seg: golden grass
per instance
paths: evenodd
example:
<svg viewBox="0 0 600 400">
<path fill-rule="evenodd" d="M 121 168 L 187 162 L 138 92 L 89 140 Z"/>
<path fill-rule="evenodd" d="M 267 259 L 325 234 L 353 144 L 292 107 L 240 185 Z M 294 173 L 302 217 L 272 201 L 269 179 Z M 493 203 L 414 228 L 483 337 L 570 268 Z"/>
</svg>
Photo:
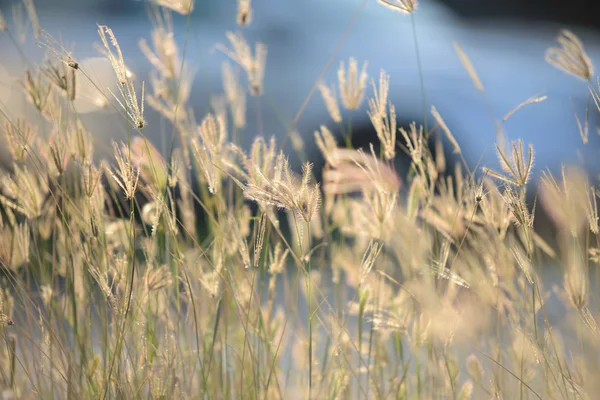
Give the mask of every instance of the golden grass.
<svg viewBox="0 0 600 400">
<path fill-rule="evenodd" d="M 597 206 L 598 186 L 582 168 L 568 167 L 558 179 L 545 173 L 533 203 L 529 183 L 533 169 L 533 148 L 518 141 L 497 146 L 501 170 L 470 171 L 460 146 L 434 106 L 431 113 L 460 160 L 444 159 L 441 136 L 418 123 L 397 129 L 394 105 L 388 100 L 389 76 L 382 71 L 371 95 L 367 91 L 368 71 L 353 58 L 337 72 L 341 111 L 335 87 L 316 82 L 335 126 L 322 125 L 314 138 L 326 162 L 322 177 L 315 176 L 312 162 L 296 173 L 276 141 L 257 137 L 249 150 L 237 146 L 237 135 L 246 129 L 246 100 L 259 102 L 265 88 L 267 47 L 263 44 L 249 45 L 242 32 L 225 34 L 230 46 L 216 46 L 244 71 L 240 77 L 228 63 L 223 64 L 224 101 L 196 122 L 188 101 L 192 80 L 172 31 L 171 9 L 186 15 L 193 11 L 194 1 L 155 0 L 153 40 L 139 43 L 154 70 L 148 96 L 127 67 L 116 37 L 107 26 L 98 26 L 104 54 L 112 62 L 120 93 L 105 97 L 129 128 L 127 143 L 114 143 L 114 161 L 97 163 L 91 138 L 74 107 L 79 82 L 94 85 L 82 64 L 40 28 L 32 1 L 24 1 L 28 17 L 50 58 L 44 66 L 25 72 L 22 88 L 42 119 L 55 129 L 50 137 L 43 136 L 42 127 L 23 118 L 4 118 L 3 131 L 12 159 L 10 170 L 0 171 L 0 376 L 1 398 L 281 398 L 348 399 L 593 398 L 598 389 L 600 334 L 593 278 L 598 276 L 600 241 Z M 565 30 L 558 39 L 562 48 L 548 50 L 549 62 L 590 83 L 594 70 L 578 38 Z M 346 134 L 347 111 L 358 109 L 365 96 L 378 142 L 367 150 L 338 147 L 337 137 Z M 169 121 L 181 144 L 164 158 L 145 137 L 145 104 Z M 547 244 L 533 226 L 538 203 L 544 208 L 557 229 L 556 249 Z M 254 19 L 250 0 L 239 0 L 237 22 L 244 28 Z M 393 165 L 399 151 L 410 159 L 410 174 L 400 178 Z M 384 5 L 404 13 L 418 12 L 415 1 L 383 1 Z M 460 58 L 478 90 L 486 94 L 471 62 L 457 45 Z M 547 288 L 544 269 L 549 264 L 561 269 L 561 280 Z M 552 317 L 559 305 L 567 310 L 564 324 Z M 503 118 L 544 98 L 532 97 Z M 303 140 L 292 134 L 295 151 L 303 151 Z M 435 152 L 430 147 L 432 134 L 438 138 Z M 0 31 L 11 33 L 1 18 Z"/>
</svg>

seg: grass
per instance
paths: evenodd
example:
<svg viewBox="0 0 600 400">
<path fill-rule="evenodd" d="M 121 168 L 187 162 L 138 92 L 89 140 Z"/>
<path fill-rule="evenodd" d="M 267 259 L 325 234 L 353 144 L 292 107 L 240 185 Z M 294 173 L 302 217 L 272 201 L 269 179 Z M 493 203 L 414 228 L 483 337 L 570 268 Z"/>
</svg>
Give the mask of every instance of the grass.
<svg viewBox="0 0 600 400">
<path fill-rule="evenodd" d="M 22 38 L 27 22 L 48 58 L 39 68 L 28 62 L 20 84 L 43 124 L 3 114 L 3 132 L 11 157 L 10 167 L 0 172 L 0 387 L 1 398 L 155 398 L 468 399 L 472 398 L 567 399 L 593 398 L 597 385 L 600 332 L 595 295 L 600 249 L 597 203 L 598 187 L 584 167 L 566 166 L 558 178 L 545 173 L 532 194 L 533 148 L 518 141 L 507 144 L 501 124 L 518 111 L 546 98 L 525 100 L 501 120 L 492 114 L 497 130 L 500 170 L 467 165 L 457 140 L 434 106 L 429 110 L 422 85 L 423 121 L 397 129 L 395 109 L 388 99 L 390 77 L 383 70 L 369 95 L 366 71 L 356 59 L 341 63 L 338 83 L 314 83 L 309 96 L 319 89 L 335 124 L 324 123 L 314 138 L 326 162 L 320 177 L 308 161 L 299 173 L 291 168 L 285 151 L 274 139 L 256 138 L 248 150 L 235 143 L 246 127 L 246 102 L 259 103 L 264 90 L 267 45 L 247 43 L 242 32 L 228 33 L 217 49 L 241 69 L 224 66 L 224 98 L 197 121 L 188 102 L 191 80 L 184 53 L 173 38 L 171 10 L 190 15 L 194 2 L 161 0 L 150 12 L 154 25 L 152 40 L 141 45 L 156 74 L 147 87 L 130 73 L 112 29 L 98 26 L 103 52 L 111 62 L 118 84 L 115 93 L 103 90 L 69 51 L 41 29 L 31 0 L 15 16 L 15 33 L 0 20 L 0 33 Z M 114 161 L 98 163 L 89 134 L 75 106 L 80 81 L 96 89 L 98 107 L 113 107 L 128 125 L 127 143 L 114 143 Z M 599 104 L 592 65 L 578 37 L 566 31 L 559 36 L 560 47 L 548 50 L 548 62 L 589 83 L 590 97 Z M 352 138 L 349 110 L 359 109 L 366 97 L 377 142 L 362 150 L 338 145 L 338 137 Z M 157 113 L 171 125 L 180 145 L 165 158 L 145 137 L 147 112 Z M 412 25 L 419 64 L 415 0 L 391 0 L 384 3 Z M 553 221 L 556 238 L 551 246 L 535 229 L 535 212 L 541 206 Z M 487 105 L 488 97 L 467 55 L 456 45 L 459 57 Z M 237 19 L 242 27 L 252 22 L 251 2 L 240 0 Z M 394 162 L 401 152 L 411 161 L 408 176 L 398 176 Z M 544 270 L 549 264 L 559 267 L 561 278 L 550 288 Z M 293 125 L 288 136 L 297 152 L 305 151 Z M 588 109 L 579 131 L 587 154 Z M 445 159 L 442 137 L 451 144 L 454 158 Z M 566 309 L 566 324 L 551 316 L 560 308 Z M 335 51 L 322 74 L 335 61 Z M 435 122 L 429 130 L 429 111 Z M 44 126 L 55 127 L 47 136 Z"/>
</svg>

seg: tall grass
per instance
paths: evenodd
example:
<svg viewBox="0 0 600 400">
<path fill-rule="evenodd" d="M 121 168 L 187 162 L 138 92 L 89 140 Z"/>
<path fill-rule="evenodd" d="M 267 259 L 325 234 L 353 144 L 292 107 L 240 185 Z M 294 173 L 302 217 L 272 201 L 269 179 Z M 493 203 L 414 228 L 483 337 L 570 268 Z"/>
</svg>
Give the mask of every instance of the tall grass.
<svg viewBox="0 0 600 400">
<path fill-rule="evenodd" d="M 335 126 L 323 125 L 314 137 L 326 163 L 319 178 L 308 161 L 300 172 L 292 171 L 285 150 L 275 140 L 258 136 L 248 150 L 235 143 L 246 127 L 246 101 L 260 102 L 268 74 L 266 44 L 248 44 L 242 32 L 226 34 L 227 43 L 216 47 L 242 70 L 242 76 L 226 62 L 223 68 L 224 97 L 197 121 L 190 105 L 191 75 L 173 35 L 172 11 L 190 15 L 194 1 L 159 0 L 151 13 L 154 24 L 151 41 L 140 46 L 154 69 L 148 92 L 129 70 L 114 33 L 107 26 L 98 26 L 103 54 L 111 61 L 119 85 L 115 94 L 100 87 L 73 54 L 40 28 L 32 1 L 24 1 L 26 12 L 48 61 L 20 76 L 23 89 L 43 124 L 2 113 L 4 137 L 12 158 L 10 168 L 0 173 L 0 392 L 3 398 L 399 398 L 522 398 L 593 398 L 598 389 L 600 337 L 592 279 L 600 262 L 600 235 L 597 206 L 598 187 L 583 167 L 564 167 L 561 176 L 543 175 L 536 193 L 530 193 L 535 149 L 520 142 L 505 143 L 500 126 L 497 147 L 500 170 L 469 166 L 455 137 L 434 106 L 431 110 L 435 125 L 397 127 L 395 108 L 388 99 L 390 77 L 383 70 L 369 94 L 367 73 L 354 58 L 341 66 L 335 84 L 316 82 L 310 93 L 319 88 Z M 128 143 L 114 143 L 114 161 L 101 163 L 94 157 L 93 140 L 75 106 L 81 81 L 97 88 L 99 106 L 113 107 L 128 125 Z M 598 106 L 600 97 L 592 84 L 593 68 L 580 41 L 570 32 L 560 34 L 560 48 L 549 49 L 548 61 L 589 83 L 592 98 Z M 338 145 L 337 137 L 352 135 L 348 111 L 358 109 L 366 96 L 377 142 L 362 150 Z M 166 158 L 145 138 L 146 112 L 156 112 L 169 122 L 180 143 Z M 555 225 L 556 245 L 551 247 L 534 228 L 535 210 L 542 206 Z M 240 0 L 237 21 L 243 27 L 252 22 L 251 2 Z M 387 1 L 384 5 L 407 14 L 417 13 L 416 1 Z M 466 54 L 457 45 L 459 56 L 479 91 L 484 88 Z M 400 152 L 410 160 L 410 174 L 401 178 L 393 166 Z M 548 288 L 544 267 L 558 265 L 562 278 Z M 447 160 L 441 148 L 443 132 L 457 157 Z M 544 98 L 532 98 L 513 109 L 504 119 Z M 289 136 L 297 151 L 303 151 L 302 139 L 292 129 Z M 566 324 L 551 317 L 558 306 L 566 309 Z M 587 145 L 588 110 L 579 132 Z M 0 34 L 21 34 L 10 30 L 1 18 Z"/>
</svg>

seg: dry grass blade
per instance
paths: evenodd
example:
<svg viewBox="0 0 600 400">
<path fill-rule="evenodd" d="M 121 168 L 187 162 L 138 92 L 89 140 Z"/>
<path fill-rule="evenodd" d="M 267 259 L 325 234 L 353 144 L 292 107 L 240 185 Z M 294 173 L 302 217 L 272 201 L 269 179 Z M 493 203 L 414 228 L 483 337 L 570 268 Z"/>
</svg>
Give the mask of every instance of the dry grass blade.
<svg viewBox="0 0 600 400">
<path fill-rule="evenodd" d="M 41 34 L 41 29 L 35 6 L 33 0 L 23 0 L 23 3 L 27 12 L 30 21 L 33 27 L 34 35 L 37 40 Z"/>
<path fill-rule="evenodd" d="M 437 110 L 433 105 L 431 111 L 431 112 L 437 123 L 441 128 L 450 142 L 453 148 L 453 152 L 456 154 L 461 154 L 461 149 L 458 143 L 448 127 Z"/>
<path fill-rule="evenodd" d="M 528 105 L 533 104 L 540 103 L 546 100 L 547 100 L 547 96 L 535 96 L 528 99 L 517 106 L 511 110 L 503 117 L 502 121 L 505 122 L 513 115 L 522 108 Z"/>
<path fill-rule="evenodd" d="M 472 63 L 466 54 L 463 50 L 456 41 L 454 44 L 455 49 L 459 56 L 461 62 L 478 91 L 483 93 L 484 89 L 480 79 Z"/>
</svg>

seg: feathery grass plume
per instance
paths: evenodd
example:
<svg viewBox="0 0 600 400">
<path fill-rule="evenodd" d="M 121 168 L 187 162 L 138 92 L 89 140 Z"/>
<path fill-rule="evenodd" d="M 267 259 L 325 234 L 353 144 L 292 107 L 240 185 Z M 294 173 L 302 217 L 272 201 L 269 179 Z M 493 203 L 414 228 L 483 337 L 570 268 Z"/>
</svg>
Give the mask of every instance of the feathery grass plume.
<svg viewBox="0 0 600 400">
<path fill-rule="evenodd" d="M 275 246 L 273 251 L 270 255 L 269 273 L 274 275 L 279 274 L 284 272 L 287 257 L 289 253 L 289 247 L 282 251 L 282 246 L 279 241 Z"/>
<path fill-rule="evenodd" d="M 236 21 L 239 26 L 243 27 L 247 26 L 252 22 L 252 18 L 253 14 L 251 4 L 251 0 L 237 0 L 238 5 Z"/>
<path fill-rule="evenodd" d="M 23 0 L 24 5 L 30 21 L 32 25 L 35 38 L 38 39 L 41 34 L 41 29 L 35 6 L 32 0 Z"/>
<path fill-rule="evenodd" d="M 39 68 L 34 75 L 28 70 L 25 71 L 25 79 L 18 81 L 25 91 L 29 100 L 39 112 L 44 113 L 52 87 L 52 83 L 46 82 L 45 75 Z"/>
<path fill-rule="evenodd" d="M 348 69 L 346 70 L 344 62 L 341 62 L 337 73 L 341 100 L 344 107 L 348 110 L 355 110 L 360 107 L 364 94 L 368 77 L 366 70 L 368 64 L 365 60 L 361 71 L 358 70 L 358 63 L 355 58 L 351 57 L 348 62 Z"/>
<path fill-rule="evenodd" d="M 560 48 L 553 47 L 548 49 L 545 56 L 547 62 L 559 69 L 567 73 L 586 81 L 589 81 L 594 74 L 594 67 L 584 48 L 582 43 L 577 36 L 568 30 L 561 30 L 557 38 Z"/>
<path fill-rule="evenodd" d="M 122 87 L 126 85 L 129 79 L 128 74 L 128 70 L 125 64 L 123 56 L 119 45 L 111 29 L 106 26 L 98 25 L 98 32 L 104 47 L 103 52 L 110 61 L 117 78 Z M 116 54 L 115 54 L 108 42 L 109 38 Z"/>
<path fill-rule="evenodd" d="M 42 39 L 38 41 L 38 45 L 45 50 L 48 55 L 54 58 L 74 70 L 79 70 L 79 64 L 77 60 L 72 56 L 72 52 L 67 50 L 64 45 L 59 42 L 55 39 L 47 32 L 43 30 L 42 35 Z"/>
<path fill-rule="evenodd" d="M 312 172 L 313 164 L 308 162 L 302 166 L 302 177 L 301 184 L 298 190 L 295 202 L 296 204 L 296 212 L 303 218 L 305 222 L 311 222 L 313 218 L 317 213 L 321 204 L 321 198 L 320 185 L 317 183 L 313 185 L 312 182 Z"/>
<path fill-rule="evenodd" d="M 365 250 L 361 264 L 360 271 L 359 285 L 362 285 L 371 271 L 384 245 L 375 241 L 371 240 L 367 246 L 367 249 Z"/>
<path fill-rule="evenodd" d="M 231 111 L 234 126 L 239 129 L 243 129 L 246 125 L 246 94 L 239 81 L 239 75 L 233 71 L 229 63 L 225 62 L 222 65 L 222 76 L 224 93 Z"/>
<path fill-rule="evenodd" d="M 145 273 L 144 278 L 144 283 L 148 289 L 148 291 L 156 291 L 169 286 L 172 282 L 171 273 L 166 265 L 164 265 L 158 268 L 148 268 Z"/>
<path fill-rule="evenodd" d="M 134 126 L 138 129 L 143 129 L 146 124 L 144 117 L 144 82 L 142 82 L 141 94 L 141 98 L 139 102 L 131 75 L 125 64 L 121 50 L 117 40 L 112 30 L 106 26 L 102 25 L 98 25 L 98 32 L 105 49 L 106 54 L 112 65 L 120 85 L 119 89 L 121 93 L 122 100 L 121 102 L 113 92 L 113 96 L 124 110 Z"/>
<path fill-rule="evenodd" d="M 130 199 L 134 197 L 138 183 L 140 174 L 140 170 L 134 166 L 129 149 L 124 143 L 120 147 L 117 143 L 113 142 L 114 155 L 117 162 L 118 169 L 113 170 L 109 168 L 108 171 L 115 181 L 123 191 L 126 199 Z"/>
<path fill-rule="evenodd" d="M 515 260 L 517 264 L 525 276 L 531 286 L 534 282 L 532 277 L 533 275 L 533 267 L 521 248 L 515 245 L 511 250 Z"/>
<path fill-rule="evenodd" d="M 0 266 L 5 266 L 15 271 L 22 266 L 29 263 L 30 259 L 30 229 L 27 222 L 22 222 L 11 228 L 5 227 L 0 232 Z"/>
<path fill-rule="evenodd" d="M 166 8 L 170 9 L 184 15 L 190 14 L 194 10 L 194 6 L 195 0 L 151 0 L 157 5 Z"/>
<path fill-rule="evenodd" d="M 227 167 L 230 170 L 243 180 L 249 182 L 258 187 L 263 187 L 265 179 L 275 177 L 275 171 L 278 166 L 279 159 L 283 157 L 283 153 L 277 153 L 277 145 L 274 137 L 271 138 L 268 145 L 263 137 L 259 136 L 254 140 L 248 155 L 238 147 L 232 144 L 227 145 L 227 149 L 228 155 L 224 157 L 223 162 Z"/>
<path fill-rule="evenodd" d="M 18 117 L 15 123 L 6 120 L 4 127 L 4 132 L 9 151 L 14 161 L 23 162 L 29 153 L 31 144 L 32 144 L 37 134 L 37 127 L 30 124 L 24 119 Z"/>
<path fill-rule="evenodd" d="M 439 195 L 432 198 L 429 202 L 429 206 L 424 208 L 420 214 L 422 219 L 429 224 L 450 241 L 454 242 L 465 235 L 467 222 L 465 216 L 471 212 L 465 208 L 454 192 L 454 188 L 449 176 L 447 185 L 445 179 L 441 181 L 439 188 Z"/>
<path fill-rule="evenodd" d="M 517 106 L 511 110 L 503 117 L 502 121 L 505 122 L 515 113 L 522 108 L 528 105 L 533 104 L 544 102 L 546 99 L 547 101 L 547 96 L 534 96 L 521 103 Z"/>
<path fill-rule="evenodd" d="M 525 202 L 524 194 L 517 194 L 511 186 L 507 186 L 503 194 L 504 199 L 507 203 L 512 214 L 513 221 L 517 226 L 528 227 L 530 228 L 533 227 L 533 216 L 530 212 Z"/>
<path fill-rule="evenodd" d="M 335 162 L 338 161 L 331 157 L 337 147 L 337 142 L 330 130 L 324 125 L 321 124 L 320 131 L 315 131 L 314 134 L 316 143 L 320 150 L 326 162 L 330 165 L 334 167 L 336 166 Z"/>
<path fill-rule="evenodd" d="M 566 258 L 564 268 L 564 293 L 567 299 L 567 303 L 578 310 L 582 310 L 588 305 L 590 290 L 589 278 L 585 264 L 581 256 L 579 246 L 574 244 L 566 245 Z"/>
<path fill-rule="evenodd" d="M 105 169 L 103 161 L 98 166 L 92 162 L 87 162 L 87 163 L 79 165 L 81 173 L 81 186 L 85 195 L 93 204 L 93 200 L 99 195 L 103 196 L 103 190 L 97 190 L 102 187 L 100 183 Z"/>
<path fill-rule="evenodd" d="M 567 168 L 563 166 L 561 172 L 562 182 L 559 183 L 550 173 L 544 172 L 541 178 L 540 199 L 542 205 L 558 229 L 576 236 L 580 235 L 593 212 L 589 207 L 592 203 L 588 194 L 593 190 L 589 189 L 587 178 L 582 170 L 574 167 Z"/>
<path fill-rule="evenodd" d="M 294 176 L 290 169 L 288 159 L 280 153 L 275 162 L 275 166 L 273 170 L 273 176 L 269 177 L 264 174 L 257 165 L 253 165 L 254 173 L 254 178 L 244 185 L 244 196 L 257 202 L 287 210 L 293 211 L 306 222 L 310 222 L 320 207 L 321 198 L 319 184 L 312 184 L 312 164 L 306 163 L 303 167 L 303 172 L 300 185 L 298 185 Z"/>
<path fill-rule="evenodd" d="M 469 76 L 477 90 L 483 93 L 484 92 L 484 88 L 472 63 L 466 54 L 463 50 L 458 43 L 454 42 L 454 46 L 457 53 L 464 68 L 467 72 Z"/>
<path fill-rule="evenodd" d="M 484 370 L 482 365 L 478 358 L 473 354 L 472 354 L 467 357 L 466 362 L 466 368 L 468 373 L 471 378 L 476 383 L 481 383 L 483 379 L 484 375 Z"/>
<path fill-rule="evenodd" d="M 130 147 L 131 151 L 130 156 L 133 164 L 139 172 L 142 181 L 153 186 L 157 190 L 162 191 L 166 188 L 169 182 L 169 174 L 166 162 L 156 147 L 146 139 L 136 135 L 131 141 Z"/>
<path fill-rule="evenodd" d="M 227 132 L 225 124 L 225 120 L 223 116 L 215 116 L 209 113 L 205 117 L 198 128 L 198 137 L 192 138 L 192 153 L 201 170 L 204 174 L 209 186 L 209 191 L 213 194 L 220 192 L 221 181 L 219 165 L 221 165 L 223 149 L 227 136 Z"/>
<path fill-rule="evenodd" d="M 600 328 L 597 323 L 594 317 L 589 308 L 590 307 L 583 307 L 585 308 L 581 309 L 579 314 L 582 320 L 586 326 L 593 334 L 596 338 L 600 338 Z"/>
<path fill-rule="evenodd" d="M 142 52 L 156 70 L 164 77 L 170 79 L 177 79 L 181 68 L 181 63 L 178 52 L 178 48 L 174 38 L 172 18 L 170 13 L 166 11 L 162 13 L 156 9 L 153 16 L 152 44 L 155 51 L 153 51 L 144 38 L 139 41 L 139 45 Z"/>
<path fill-rule="evenodd" d="M 43 71 L 44 71 L 49 82 L 53 84 L 70 102 L 74 101 L 76 96 L 76 80 L 75 69 L 69 67 L 63 63 L 56 64 L 49 60 L 46 61 L 46 66 Z"/>
<path fill-rule="evenodd" d="M 231 49 L 221 44 L 217 44 L 216 48 L 225 54 L 243 68 L 246 73 L 250 88 L 250 94 L 254 96 L 261 95 L 264 90 L 264 77 L 266 64 L 267 50 L 266 45 L 260 42 L 256 42 L 254 54 L 246 40 L 241 32 L 235 33 L 229 31 L 225 33 L 231 45 Z"/>
<path fill-rule="evenodd" d="M 193 81 L 193 76 L 184 68 L 183 74 L 174 80 L 168 79 L 153 73 L 150 78 L 153 93 L 145 98 L 145 101 L 156 111 L 173 123 L 184 121 L 188 120 L 188 111 L 184 106 L 188 101 Z"/>
<path fill-rule="evenodd" d="M 71 158 L 70 153 L 69 145 L 63 132 L 58 129 L 55 129 L 50 136 L 48 147 L 48 154 L 46 157 L 50 159 L 53 168 L 49 169 L 51 174 L 63 175 Z"/>
<path fill-rule="evenodd" d="M 410 133 L 405 130 L 404 128 L 400 128 L 399 131 L 406 142 L 406 146 L 408 150 L 413 163 L 417 165 L 422 165 L 423 162 L 424 148 L 423 127 L 421 126 L 417 129 L 416 123 L 412 122 L 409 128 Z"/>
<path fill-rule="evenodd" d="M 302 154 L 304 152 L 305 148 L 304 140 L 301 134 L 295 129 L 290 132 L 289 133 L 289 137 L 293 148 L 298 154 Z"/>
<path fill-rule="evenodd" d="M 78 162 L 78 163 L 85 164 L 91 163 L 93 158 L 94 148 L 93 137 L 90 131 L 87 130 L 81 119 L 75 116 L 75 120 L 69 123 L 66 132 L 66 140 L 69 152 L 69 158 Z"/>
<path fill-rule="evenodd" d="M 401 181 L 397 174 L 386 164 L 382 162 L 372 154 L 368 155 L 361 151 L 337 148 L 330 153 L 328 163 L 329 168 L 327 168 L 323 171 L 324 193 L 332 195 L 347 194 L 355 192 L 366 192 L 376 190 L 392 193 L 397 192 L 400 187 Z"/>
<path fill-rule="evenodd" d="M 15 166 L 12 176 L 6 175 L 0 176 L 0 186 L 3 190 L 4 196 L 0 194 L 0 202 L 16 212 L 21 213 L 27 218 L 32 219 L 41 215 L 44 201 L 49 192 L 46 184 L 42 183 L 43 177 L 38 174 L 31 173 L 26 166 Z"/>
<path fill-rule="evenodd" d="M 431 111 L 432 115 L 440 127 L 445 133 L 447 138 L 453 146 L 453 150 L 454 154 L 461 154 L 461 149 L 458 143 L 448 127 L 437 110 L 433 105 Z"/>
<path fill-rule="evenodd" d="M 576 121 L 581 138 L 584 145 L 588 145 L 589 135 L 589 103 L 590 102 L 586 103 L 585 118 L 584 124 L 582 124 L 578 114 L 575 109 L 573 102 L 571 102 Z M 596 104 L 597 101 L 593 95 L 593 91 L 591 91 L 592 95 Z"/>
<path fill-rule="evenodd" d="M 396 135 L 396 115 L 395 108 L 390 101 L 388 105 L 389 81 L 389 76 L 381 69 L 379 81 L 379 90 L 378 90 L 373 79 L 372 84 L 374 92 L 374 98 L 368 100 L 369 108 L 368 115 L 380 141 L 383 149 L 385 159 L 390 160 L 395 157 Z M 386 108 L 389 108 L 389 116 Z"/>
<path fill-rule="evenodd" d="M 405 14 L 409 14 L 413 13 L 416 9 L 418 5 L 418 0 L 378 0 L 379 3 L 388 8 L 394 11 L 400 12 Z"/>
<path fill-rule="evenodd" d="M 509 160 L 504 150 L 502 150 L 497 144 L 496 147 L 497 153 L 501 168 L 507 174 L 505 175 L 485 167 L 484 172 L 495 178 L 517 186 L 525 186 L 529 180 L 531 176 L 534 158 L 534 153 L 532 144 L 528 146 L 528 153 L 527 158 L 525 155 L 522 141 L 518 139 L 518 142 L 512 142 L 511 160 Z"/>
<path fill-rule="evenodd" d="M 469 400 L 472 398 L 474 387 L 473 382 L 469 381 L 465 381 L 467 382 L 464 382 L 458 394 L 457 399 L 460 400 Z"/>
<path fill-rule="evenodd" d="M 327 110 L 329 114 L 333 121 L 337 123 L 341 123 L 342 119 L 338 102 L 336 94 L 335 87 L 330 87 L 321 82 L 318 87 L 324 101 Z"/>
<path fill-rule="evenodd" d="M 250 257 L 247 240 L 241 231 L 239 222 L 234 214 L 228 214 L 224 230 L 224 237 L 228 238 L 228 249 L 224 250 L 229 254 L 237 253 L 240 257 L 243 265 L 245 269 L 251 268 L 252 264 Z"/>
</svg>

